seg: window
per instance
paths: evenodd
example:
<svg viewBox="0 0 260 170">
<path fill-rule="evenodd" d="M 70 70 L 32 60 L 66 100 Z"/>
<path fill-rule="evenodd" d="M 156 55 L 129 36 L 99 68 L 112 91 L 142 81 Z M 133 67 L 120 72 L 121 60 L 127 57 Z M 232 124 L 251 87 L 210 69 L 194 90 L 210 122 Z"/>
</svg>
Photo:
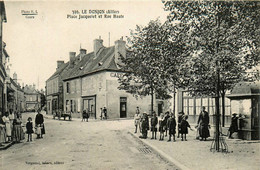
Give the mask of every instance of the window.
<svg viewBox="0 0 260 170">
<path fill-rule="evenodd" d="M 195 114 L 198 115 L 200 114 L 201 110 L 202 101 L 201 98 L 197 98 L 195 99 L 196 101 L 195 105 L 196 103 L 196 110 Z"/>
<path fill-rule="evenodd" d="M 73 105 L 73 100 L 70 100 L 70 112 L 73 112 L 73 107 L 72 109 Z"/>
<path fill-rule="evenodd" d="M 68 81 L 66 84 L 67 93 L 70 93 L 70 83 Z"/>
<path fill-rule="evenodd" d="M 70 105 L 69 100 L 66 100 L 66 112 L 69 112 L 70 110 Z"/>
</svg>

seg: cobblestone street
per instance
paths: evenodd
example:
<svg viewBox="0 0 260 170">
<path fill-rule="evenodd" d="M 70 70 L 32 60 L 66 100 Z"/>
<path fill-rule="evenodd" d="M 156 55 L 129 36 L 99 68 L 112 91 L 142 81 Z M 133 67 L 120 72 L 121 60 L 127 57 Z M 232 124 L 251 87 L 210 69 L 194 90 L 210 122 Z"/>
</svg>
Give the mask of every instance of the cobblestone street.
<svg viewBox="0 0 260 170">
<path fill-rule="evenodd" d="M 75 119 L 70 121 L 47 119 L 45 118 L 46 135 L 44 135 L 43 139 L 35 139 L 36 135 L 33 136 L 33 142 L 26 142 L 26 138 L 22 143 L 15 144 L 6 150 L 0 151 L 1 159 L 0 166 L 2 170 L 17 169 L 69 169 L 148 169 L 176 169 L 176 168 L 162 159 L 139 141 L 131 136 L 128 132 L 130 123 L 124 123 L 128 120 L 114 121 L 97 121 L 91 120 L 88 122 L 81 122 L 80 119 Z M 35 113 L 25 113 L 22 120 L 26 120 L 29 115 L 33 117 L 34 120 Z"/>
</svg>

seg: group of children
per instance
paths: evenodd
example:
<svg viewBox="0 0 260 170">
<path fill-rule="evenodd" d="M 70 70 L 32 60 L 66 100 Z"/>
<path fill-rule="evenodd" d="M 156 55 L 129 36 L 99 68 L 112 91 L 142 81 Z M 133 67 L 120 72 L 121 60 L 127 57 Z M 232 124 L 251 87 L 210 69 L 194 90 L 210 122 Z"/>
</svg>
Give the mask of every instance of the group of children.
<svg viewBox="0 0 260 170">
<path fill-rule="evenodd" d="M 178 123 L 177 125 L 176 120 L 174 114 L 167 112 L 165 114 L 161 113 L 158 121 L 158 118 L 155 112 L 154 111 L 150 120 L 150 124 L 151 128 L 150 129 L 149 126 L 149 119 L 147 113 L 145 112 L 141 115 L 138 107 L 134 118 L 135 124 L 135 133 L 137 133 L 137 128 L 139 125 L 140 132 L 143 134 L 139 137 L 146 139 L 147 137 L 147 133 L 149 129 L 151 130 L 152 135 L 151 139 L 156 139 L 157 130 L 157 126 L 159 122 L 159 130 L 160 136 L 159 140 L 162 141 L 164 140 L 164 135 L 166 138 L 168 133 L 169 137 L 168 142 L 173 138 L 173 142 L 177 141 L 176 140 L 175 138 L 176 130 L 176 125 L 178 129 L 178 133 L 177 138 L 179 138 L 181 133 L 181 138 L 182 142 L 183 140 L 187 141 L 186 136 L 187 133 L 188 135 L 188 127 L 192 130 L 187 120 L 188 118 L 189 117 L 182 112 L 179 113 L 178 118 Z"/>
</svg>

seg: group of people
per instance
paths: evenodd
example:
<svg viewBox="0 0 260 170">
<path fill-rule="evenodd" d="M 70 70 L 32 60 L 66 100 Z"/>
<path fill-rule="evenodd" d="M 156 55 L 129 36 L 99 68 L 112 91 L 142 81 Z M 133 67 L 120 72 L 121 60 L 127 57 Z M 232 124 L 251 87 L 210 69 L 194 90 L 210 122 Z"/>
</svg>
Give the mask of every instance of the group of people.
<svg viewBox="0 0 260 170">
<path fill-rule="evenodd" d="M 6 142 L 14 142 L 18 143 L 25 138 L 24 136 L 24 132 L 21 125 L 22 123 L 21 117 L 19 113 L 14 113 L 11 111 L 10 110 L 10 115 L 8 111 L 0 118 L 0 145 L 1 145 Z"/>
<path fill-rule="evenodd" d="M 102 120 L 103 119 L 107 119 L 108 118 L 107 113 L 107 109 L 105 106 L 104 108 L 100 108 L 100 119 Z"/>
<path fill-rule="evenodd" d="M 146 112 L 140 113 L 140 111 L 139 107 L 137 107 L 135 117 L 134 115 L 135 133 L 137 133 L 138 129 L 138 127 L 141 134 L 143 134 L 139 137 L 145 139 L 147 138 L 148 130 L 150 130 L 152 135 L 151 139 L 157 139 L 157 130 L 159 131 L 160 135 L 159 141 L 163 141 L 165 137 L 169 136 L 168 142 L 172 140 L 175 142 L 176 126 L 177 128 L 177 138 L 181 137 L 182 142 L 183 140 L 187 141 L 186 135 L 188 134 L 188 129 L 193 130 L 187 120 L 188 118 L 189 117 L 182 112 L 181 111 L 178 115 L 177 123 L 175 117 L 174 113 L 166 112 L 165 114 L 161 113 L 159 119 L 157 116 L 155 112 L 153 112 L 151 117 L 150 120 L 150 127 L 149 124 L 149 118 L 147 113 Z M 198 119 L 197 132 L 199 136 L 197 137 L 201 140 L 205 140 L 210 136 L 209 129 L 209 116 L 208 112 L 205 111 L 205 107 L 203 107 Z"/>
<path fill-rule="evenodd" d="M 22 127 L 22 120 L 21 115 L 22 114 L 18 113 L 6 112 L 0 119 L 0 146 L 7 142 L 13 142 L 18 143 L 25 139 L 25 135 L 24 131 Z M 37 138 L 42 138 L 42 135 L 45 134 L 44 121 L 43 115 L 42 115 L 39 110 L 35 118 L 35 126 L 36 130 Z M 30 116 L 26 124 L 26 132 L 28 135 L 28 137 L 27 142 L 32 141 L 32 134 L 34 133 L 32 119 Z"/>
</svg>

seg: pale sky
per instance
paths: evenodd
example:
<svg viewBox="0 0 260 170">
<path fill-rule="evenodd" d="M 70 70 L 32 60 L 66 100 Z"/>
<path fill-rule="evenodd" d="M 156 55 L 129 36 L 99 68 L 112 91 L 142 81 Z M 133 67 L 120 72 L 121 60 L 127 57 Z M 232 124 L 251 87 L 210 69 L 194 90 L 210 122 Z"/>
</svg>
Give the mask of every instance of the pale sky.
<svg viewBox="0 0 260 170">
<path fill-rule="evenodd" d="M 114 41 L 118 39 L 122 36 L 128 36 L 131 29 L 135 29 L 137 25 L 147 25 L 150 20 L 154 20 L 159 17 L 162 22 L 166 19 L 167 14 L 163 9 L 163 5 L 160 0 L 130 1 L 75 1 L 71 2 L 65 1 L 36 1 L 31 2 L 27 1 L 5 1 L 7 21 L 3 26 L 3 39 L 7 44 L 6 49 L 10 57 L 11 69 L 11 76 L 15 71 L 18 75 L 18 82 L 26 84 L 31 84 L 35 83 L 38 88 L 38 76 L 39 78 L 39 87 L 44 89 L 46 80 L 55 72 L 57 64 L 56 60 L 64 60 L 65 62 L 69 60 L 69 51 L 75 51 L 78 55 L 80 46 L 89 52 L 93 52 L 93 40 L 100 36 L 104 40 L 103 44 L 108 47 L 109 33 L 110 31 L 110 46 L 114 45 Z M 71 19 L 67 18 L 67 14 L 72 14 L 72 10 L 77 10 L 81 12 L 83 10 L 114 10 L 119 11 L 119 15 L 124 15 L 124 18 L 110 19 L 99 18 L 85 19 Z M 27 19 L 22 10 L 26 11 L 37 10 L 38 14 L 32 19 Z"/>
</svg>

